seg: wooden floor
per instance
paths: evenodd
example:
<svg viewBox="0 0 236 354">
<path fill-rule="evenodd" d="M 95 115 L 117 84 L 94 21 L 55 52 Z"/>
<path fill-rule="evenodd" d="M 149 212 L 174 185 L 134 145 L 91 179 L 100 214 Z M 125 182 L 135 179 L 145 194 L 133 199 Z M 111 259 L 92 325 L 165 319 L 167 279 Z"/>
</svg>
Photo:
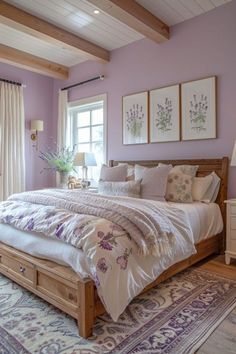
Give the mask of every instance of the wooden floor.
<svg viewBox="0 0 236 354">
<path fill-rule="evenodd" d="M 196 353 L 197 354 L 236 354 L 236 308 L 235 308 L 218 327 Z M 228 267 L 224 262 L 224 256 L 219 256 L 215 258 L 201 264 L 199 267 L 221 275 L 228 278 L 236 280 L 236 260 L 231 259 L 231 263 Z"/>
</svg>

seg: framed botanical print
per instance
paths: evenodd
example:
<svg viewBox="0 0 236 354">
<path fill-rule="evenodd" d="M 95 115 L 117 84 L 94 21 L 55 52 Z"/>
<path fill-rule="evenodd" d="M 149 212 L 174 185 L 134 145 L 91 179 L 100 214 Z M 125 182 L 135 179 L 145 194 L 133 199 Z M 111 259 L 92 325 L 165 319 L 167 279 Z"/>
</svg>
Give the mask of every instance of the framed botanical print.
<svg viewBox="0 0 236 354">
<path fill-rule="evenodd" d="M 123 97 L 123 144 L 141 144 L 148 143 L 148 92 L 138 93 L 129 95 Z"/>
<path fill-rule="evenodd" d="M 174 85 L 168 87 L 160 88 L 150 91 L 150 142 L 163 142 L 180 141 L 180 102 L 179 85 Z"/>
<path fill-rule="evenodd" d="M 202 79 L 181 84 L 182 110 L 182 140 L 186 140 L 207 139 L 216 138 L 216 77 L 211 77 Z"/>
</svg>

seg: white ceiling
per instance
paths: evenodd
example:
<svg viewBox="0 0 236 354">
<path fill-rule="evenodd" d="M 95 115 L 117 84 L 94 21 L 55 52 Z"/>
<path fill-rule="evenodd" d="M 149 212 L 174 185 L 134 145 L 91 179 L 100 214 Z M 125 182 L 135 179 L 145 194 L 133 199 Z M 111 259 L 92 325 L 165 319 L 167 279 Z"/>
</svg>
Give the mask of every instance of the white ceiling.
<svg viewBox="0 0 236 354">
<path fill-rule="evenodd" d="M 5 0 L 10 4 L 14 5 L 28 12 L 84 38 L 110 51 L 128 44 L 143 38 L 143 36 L 130 28 L 126 25 L 106 14 L 101 11 L 98 15 L 93 14 L 96 7 L 85 0 Z M 19 31 L 2 24 L 0 24 L 0 43 L 29 53 L 67 66 L 71 66 L 81 62 L 87 60 L 86 54 L 79 56 L 70 50 L 63 47 L 49 44 L 45 41 Z M 181 22 L 210 10 L 224 4 L 232 0 L 135 0 L 170 26 Z"/>
<path fill-rule="evenodd" d="M 226 4 L 232 0 L 136 0 L 139 4 L 143 6 L 152 13 L 159 18 L 168 25 L 172 26 L 199 15 L 204 13 L 217 7 Z"/>
</svg>

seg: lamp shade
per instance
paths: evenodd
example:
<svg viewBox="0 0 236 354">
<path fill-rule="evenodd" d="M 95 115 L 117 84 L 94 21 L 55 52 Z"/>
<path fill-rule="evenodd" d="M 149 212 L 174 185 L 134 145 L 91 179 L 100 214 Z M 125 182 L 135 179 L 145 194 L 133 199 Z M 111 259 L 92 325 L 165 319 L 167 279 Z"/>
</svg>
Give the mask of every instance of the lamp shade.
<svg viewBox="0 0 236 354">
<path fill-rule="evenodd" d="M 75 155 L 74 164 L 76 166 L 97 166 L 96 160 L 94 154 L 95 153 L 82 152 L 80 152 Z"/>
<path fill-rule="evenodd" d="M 236 166 L 236 140 L 235 142 L 232 155 L 231 160 L 231 166 Z"/>
<path fill-rule="evenodd" d="M 30 130 L 33 131 L 43 131 L 44 128 L 44 124 L 42 123 L 45 123 L 41 120 L 31 120 L 30 125 Z"/>
</svg>

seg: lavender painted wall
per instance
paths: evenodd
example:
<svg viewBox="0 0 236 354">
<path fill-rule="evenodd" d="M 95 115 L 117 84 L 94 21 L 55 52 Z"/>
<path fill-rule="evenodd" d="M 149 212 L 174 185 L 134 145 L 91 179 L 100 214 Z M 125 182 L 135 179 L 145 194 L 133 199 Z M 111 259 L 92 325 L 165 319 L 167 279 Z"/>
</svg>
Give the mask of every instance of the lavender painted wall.
<svg viewBox="0 0 236 354">
<path fill-rule="evenodd" d="M 40 174 L 44 164 L 38 157 L 38 152 L 32 147 L 32 143 L 30 137 L 29 123 L 31 119 L 39 119 L 44 121 L 44 132 L 39 133 L 39 148 L 47 146 L 52 135 L 52 107 L 53 85 L 53 79 L 21 69 L 16 68 L 10 65 L 0 63 L 0 77 L 15 81 L 24 83 L 27 86 L 24 90 L 25 118 L 26 123 L 25 136 L 26 162 L 26 186 L 27 190 L 41 188 L 51 186 L 53 185 L 53 176 L 46 173 Z"/>
<path fill-rule="evenodd" d="M 171 39 L 166 43 L 158 45 L 147 39 L 141 40 L 125 47 L 115 50 L 111 54 L 111 61 L 107 64 L 88 62 L 80 64 L 72 68 L 70 72 L 70 78 L 65 82 L 54 81 L 54 102 L 56 102 L 56 96 L 59 87 L 72 83 L 90 78 L 99 74 L 105 74 L 105 80 L 84 85 L 70 91 L 69 97 L 70 101 L 103 93 L 108 93 L 108 159 L 137 159 L 200 158 L 230 156 L 236 136 L 236 71 L 235 67 L 236 59 L 236 43 L 235 39 L 236 27 L 236 0 L 226 5 L 221 6 L 212 11 L 173 27 L 171 31 Z M 128 146 L 122 145 L 122 96 L 133 93 L 217 74 L 217 85 L 218 139 L 208 140 Z M 230 169 L 229 196 L 236 196 L 236 167 Z M 54 104 L 54 117 L 56 117 L 56 104 Z"/>
</svg>

